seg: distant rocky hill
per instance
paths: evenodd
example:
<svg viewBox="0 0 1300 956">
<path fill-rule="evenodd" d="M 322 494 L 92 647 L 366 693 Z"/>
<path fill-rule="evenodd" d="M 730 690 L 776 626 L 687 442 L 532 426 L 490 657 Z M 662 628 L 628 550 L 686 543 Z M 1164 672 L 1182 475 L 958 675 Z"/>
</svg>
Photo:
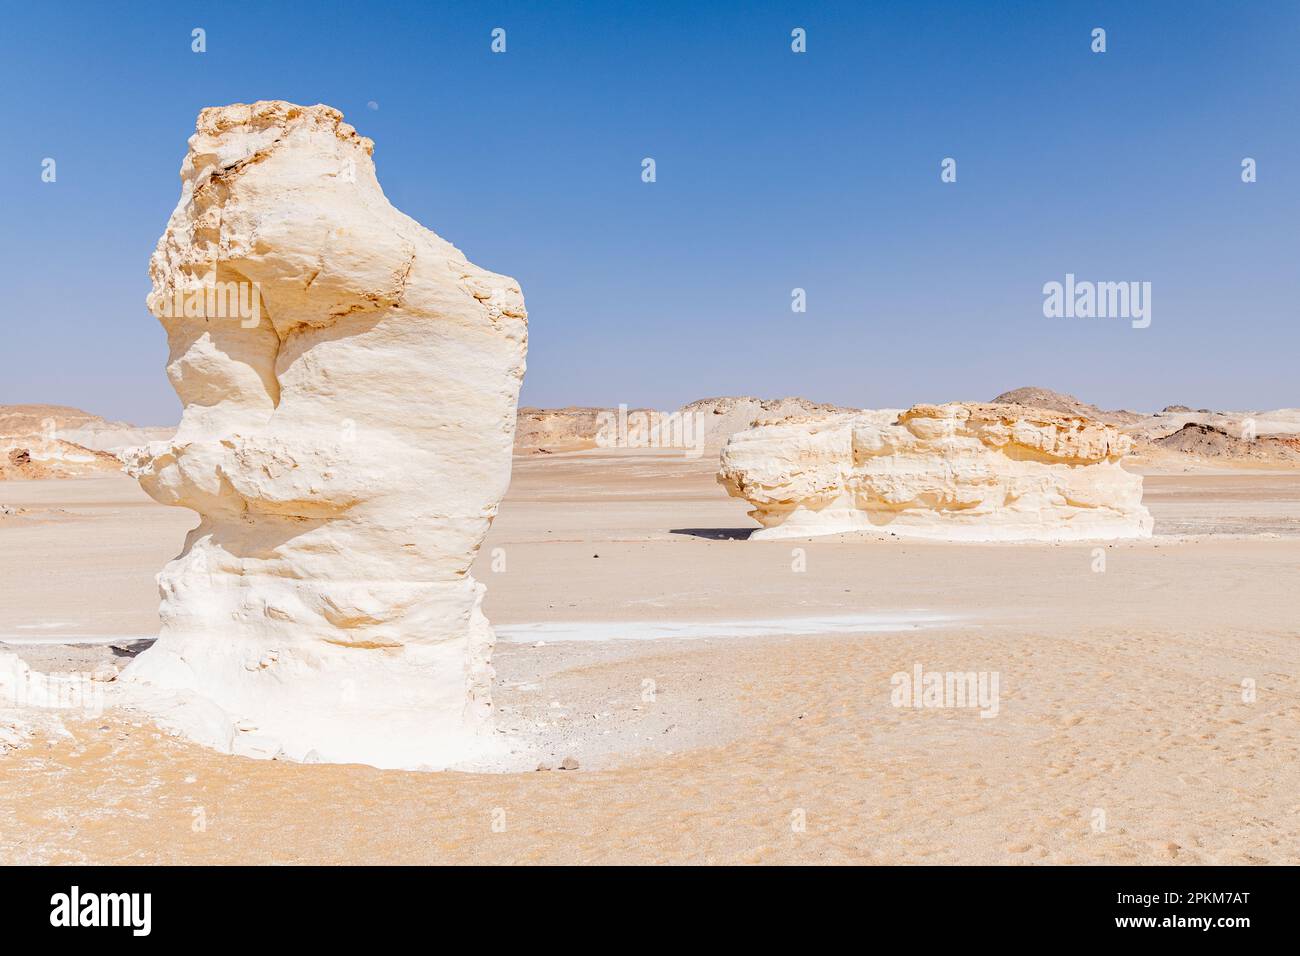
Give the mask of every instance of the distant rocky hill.
<svg viewBox="0 0 1300 956">
<path fill-rule="evenodd" d="M 175 428 L 141 428 L 122 422 L 113 422 L 78 408 L 41 404 L 0 405 L 0 480 L 74 477 L 120 470 L 120 463 L 113 452 L 120 448 L 170 437 Z"/>
<path fill-rule="evenodd" d="M 643 408 L 625 410 L 622 416 L 634 447 L 641 443 L 654 444 L 645 432 L 682 434 L 689 446 L 716 451 L 734 434 L 760 419 L 826 415 L 855 410 L 794 397 L 767 400 L 746 396 L 732 396 L 696 400 L 674 411 L 659 411 Z M 519 451 L 550 452 L 599 447 L 617 428 L 621 413 L 618 408 L 575 407 L 549 409 L 523 407 L 518 410 L 515 445 Z"/>
<path fill-rule="evenodd" d="M 1173 433 L 1161 438 L 1151 439 L 1151 443 L 1163 449 L 1206 459 L 1249 460 L 1268 462 L 1300 462 L 1300 435 L 1261 435 L 1252 440 L 1233 435 L 1221 428 L 1206 424 L 1189 422 Z"/>
<path fill-rule="evenodd" d="M 1134 440 L 1134 454 L 1158 460 L 1173 455 L 1197 460 L 1288 465 L 1300 462 L 1300 408 L 1259 411 L 1218 411 L 1174 403 L 1148 415 L 1126 410 L 1105 410 L 1072 395 L 1030 385 L 998 394 L 991 403 L 1049 410 L 1117 426 Z M 0 480 L 27 477 L 64 477 L 118 470 L 116 451 L 172 437 L 175 427 L 143 427 L 112 421 L 74 407 L 41 404 L 0 405 Z M 630 435 L 629 446 L 655 445 L 646 435 L 668 435 L 672 429 L 681 429 L 687 446 L 714 454 L 735 434 L 758 421 L 778 421 L 788 418 L 822 418 L 861 410 L 793 397 L 766 400 L 750 396 L 724 396 L 695 400 L 670 413 L 641 408 L 624 410 L 622 421 Z M 590 449 L 609 443 L 614 423 L 619 423 L 619 408 L 581 407 L 548 408 L 520 407 L 517 413 L 515 448 L 518 453 L 537 454 Z"/>
<path fill-rule="evenodd" d="M 1031 387 L 1006 392 L 994 399 L 996 403 L 1033 405 L 1085 416 L 1117 425 L 1134 440 L 1134 454 L 1156 460 L 1172 455 L 1203 461 L 1290 465 L 1300 460 L 1300 409 L 1283 409 L 1260 411 L 1239 411 L 1196 409 L 1184 404 L 1171 404 L 1154 413 L 1140 414 L 1125 410 L 1105 411 L 1070 395 Z"/>
<path fill-rule="evenodd" d="M 1039 387 L 1029 386 L 1002 393 L 991 400 L 992 404 L 1005 404 L 1041 408 L 1089 418 L 1109 424 L 1126 424 L 1138 421 L 1142 418 L 1140 414 L 1126 410 L 1106 411 L 1092 404 L 1086 403 L 1071 395 Z"/>
<path fill-rule="evenodd" d="M 720 448 L 733 434 L 748 427 L 755 421 L 762 419 L 779 419 L 793 416 L 820 417 L 859 410 L 792 397 L 768 400 L 747 396 L 700 399 L 684 406 L 678 411 L 703 416 L 705 441 L 706 448 Z"/>
<path fill-rule="evenodd" d="M 60 429 L 78 428 L 83 426 L 109 424 L 103 418 L 73 407 L 43 404 L 20 404 L 16 405 L 0 405 L 0 435 L 15 435 L 38 434 L 51 428 Z"/>
<path fill-rule="evenodd" d="M 35 435 L 62 440 L 93 450 L 109 451 L 169 438 L 175 433 L 175 426 L 142 427 L 119 421 L 111 421 L 74 407 L 40 404 L 22 404 L 18 405 L 0 405 L 0 437 L 30 436 Z"/>
<path fill-rule="evenodd" d="M 1289 465 L 1300 460 L 1300 408 L 1265 411 L 1216 411 L 1175 404 L 1149 414 L 1122 409 L 1108 411 L 1075 396 L 1029 385 L 999 394 L 989 404 L 1032 408 L 1082 417 L 1117 427 L 1133 440 L 1134 454 L 1157 461 L 1174 456 L 1197 460 Z M 733 435 L 758 421 L 773 422 L 785 419 L 815 419 L 860 411 L 797 397 L 762 399 L 749 396 L 727 396 L 697 400 L 669 413 L 637 408 L 624 412 L 633 432 L 638 421 L 665 431 L 670 423 L 686 425 L 693 446 L 713 454 Z M 599 447 L 602 424 L 617 420 L 618 408 L 569 407 L 556 409 L 519 408 L 515 449 L 533 454 Z"/>
<path fill-rule="evenodd" d="M 570 406 L 562 408 L 550 409 L 531 407 L 520 407 L 517 412 L 516 422 L 515 449 L 520 450 L 551 452 L 587 449 L 597 447 L 597 436 L 604 416 L 617 416 L 618 409 Z"/>
<path fill-rule="evenodd" d="M 36 435 L 32 436 L 0 436 L 0 480 L 77 477 L 90 474 L 114 472 L 120 469 L 120 463 L 114 455 L 57 439 L 49 439 Z"/>
</svg>

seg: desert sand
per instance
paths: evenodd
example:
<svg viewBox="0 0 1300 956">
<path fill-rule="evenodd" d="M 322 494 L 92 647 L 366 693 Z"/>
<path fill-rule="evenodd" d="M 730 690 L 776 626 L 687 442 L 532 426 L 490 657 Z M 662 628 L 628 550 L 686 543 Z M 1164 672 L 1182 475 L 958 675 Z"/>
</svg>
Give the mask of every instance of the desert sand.
<svg viewBox="0 0 1300 956">
<path fill-rule="evenodd" d="M 0 758 L 0 863 L 681 862 L 714 863 L 1300 863 L 1300 641 L 1294 596 L 1300 586 L 1300 473 L 1183 461 L 1166 468 L 1141 467 L 1154 537 L 1114 543 L 972 545 L 831 535 L 808 540 L 746 541 L 757 525 L 714 481 L 717 457 L 622 449 L 516 456 L 511 488 L 471 572 L 489 586 L 483 609 L 498 632 L 494 694 L 501 734 L 519 759 L 554 770 L 496 774 L 420 773 L 227 756 L 165 734 L 141 713 L 0 712 L 0 730 L 27 721 Z M 156 505 L 125 475 L 0 482 L 0 632 L 13 650 L 41 671 L 86 671 L 127 660 L 158 633 L 155 577 L 196 519 L 186 511 Z M 920 664 L 928 671 L 996 672 L 1001 690 L 997 713 L 892 706 L 891 676 Z"/>
</svg>

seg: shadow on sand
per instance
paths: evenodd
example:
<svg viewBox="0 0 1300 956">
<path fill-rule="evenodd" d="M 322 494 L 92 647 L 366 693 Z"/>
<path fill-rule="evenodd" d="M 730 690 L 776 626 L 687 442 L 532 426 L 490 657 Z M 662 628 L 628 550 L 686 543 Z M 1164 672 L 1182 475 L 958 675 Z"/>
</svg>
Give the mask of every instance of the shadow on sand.
<svg viewBox="0 0 1300 956">
<path fill-rule="evenodd" d="M 753 532 L 760 529 L 750 528 L 729 529 L 707 528 L 683 528 L 679 529 L 669 529 L 671 534 L 685 535 L 714 540 L 747 540 Z"/>
<path fill-rule="evenodd" d="M 126 640 L 110 645 L 110 649 L 114 656 L 120 658 L 133 658 L 156 643 L 156 638 L 144 638 L 146 639 Z"/>
</svg>

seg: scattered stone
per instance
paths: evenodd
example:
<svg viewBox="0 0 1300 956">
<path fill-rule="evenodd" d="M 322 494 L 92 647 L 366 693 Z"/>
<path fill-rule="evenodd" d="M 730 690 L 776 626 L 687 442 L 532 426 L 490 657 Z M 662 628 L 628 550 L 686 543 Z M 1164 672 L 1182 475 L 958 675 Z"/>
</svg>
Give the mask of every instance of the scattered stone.
<svg viewBox="0 0 1300 956">
<path fill-rule="evenodd" d="M 560 770 L 570 771 L 579 769 L 579 762 L 574 756 L 566 756 L 561 762 L 559 766 Z"/>
</svg>

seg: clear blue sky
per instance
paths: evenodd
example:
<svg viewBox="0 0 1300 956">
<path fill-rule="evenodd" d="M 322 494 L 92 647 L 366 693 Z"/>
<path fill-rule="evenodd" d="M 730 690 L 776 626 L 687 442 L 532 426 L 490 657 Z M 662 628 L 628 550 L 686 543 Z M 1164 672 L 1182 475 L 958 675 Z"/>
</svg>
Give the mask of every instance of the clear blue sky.
<svg viewBox="0 0 1300 956">
<path fill-rule="evenodd" d="M 746 3 L 38 3 L 4 0 L 0 90 L 6 134 L 0 141 L 0 258 L 6 290 L 0 403 L 56 402 L 142 423 L 175 421 L 180 410 L 164 374 L 165 335 L 145 309 L 148 258 L 179 195 L 178 169 L 200 107 L 267 98 L 335 105 L 375 146 L 379 179 L 393 203 L 463 249 L 473 261 L 521 281 L 532 320 L 524 403 L 660 406 L 721 394 L 794 395 L 866 407 L 990 396 L 1009 387 L 1041 383 L 1107 406 L 1300 406 L 1300 2 Z M 1140 331 L 1121 320 L 1044 319 L 1042 285 L 1070 272 L 1085 280 L 1152 282 L 1153 324 Z M 808 53 L 790 52 L 792 27 L 807 28 Z M 940 160 L 957 158 L 958 182 L 940 183 Z M 490 30 L 506 28 L 508 53 L 490 53 Z M 791 288 L 807 289 L 808 313 L 790 312 Z M 1256 158 L 1259 182 L 1241 183 L 1240 161 Z M 1107 53 L 1090 52 L 1090 30 L 1107 29 Z M 192 28 L 207 30 L 207 53 L 190 52 Z M 41 160 L 57 159 L 57 183 L 41 183 Z M 640 181 L 644 156 L 656 158 L 658 182 Z"/>
</svg>

